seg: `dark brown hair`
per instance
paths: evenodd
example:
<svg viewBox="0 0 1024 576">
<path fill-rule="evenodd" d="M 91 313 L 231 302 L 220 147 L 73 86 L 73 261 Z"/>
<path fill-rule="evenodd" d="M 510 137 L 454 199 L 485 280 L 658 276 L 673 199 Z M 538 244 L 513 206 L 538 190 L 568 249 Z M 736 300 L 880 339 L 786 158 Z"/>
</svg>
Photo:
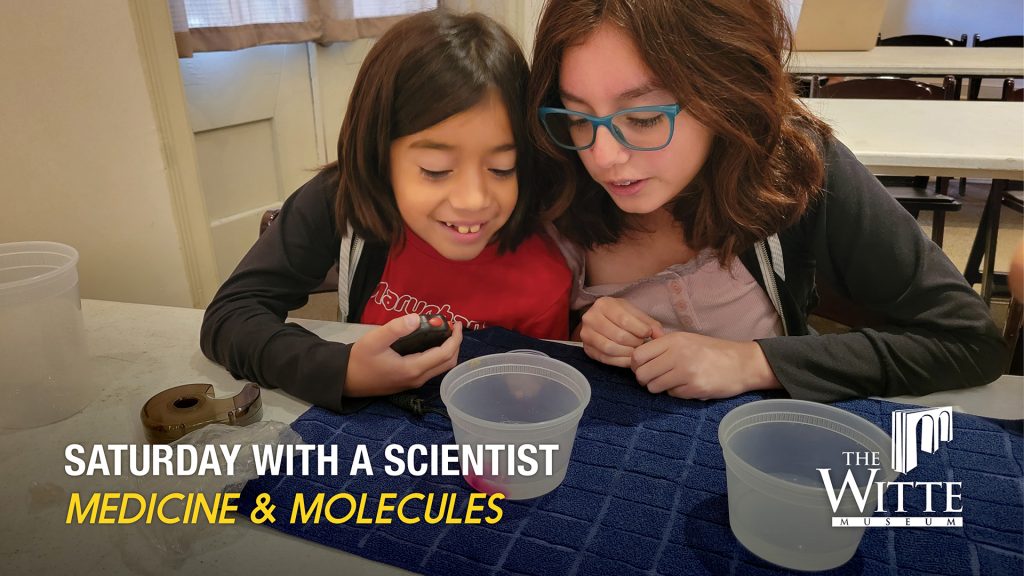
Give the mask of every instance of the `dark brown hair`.
<svg viewBox="0 0 1024 576">
<path fill-rule="evenodd" d="M 341 128 L 338 143 L 339 188 L 335 207 L 339 233 L 343 235 L 347 225 L 366 240 L 396 243 L 402 241 L 403 226 L 390 181 L 390 146 L 395 139 L 422 131 L 478 104 L 492 87 L 498 92 L 509 116 L 516 148 L 518 200 L 509 220 L 496 235 L 501 250 L 514 249 L 534 228 L 539 201 L 533 179 L 526 110 L 526 87 L 530 71 L 518 43 L 497 23 L 483 14 L 457 15 L 441 10 L 414 14 L 392 26 L 371 48 L 358 73 Z"/>
<path fill-rule="evenodd" d="M 552 190 L 551 213 L 563 235 L 587 248 L 616 242 L 623 233 L 636 228 L 602 188 L 590 178 L 577 153 L 557 147 L 545 134 L 536 112 L 540 106 L 559 105 L 559 70 L 564 49 L 584 42 L 604 22 L 621 28 L 632 38 L 655 79 L 678 99 L 679 104 L 714 134 L 708 158 L 691 183 L 682 190 L 672 205 L 673 217 L 683 225 L 686 241 L 693 250 L 710 247 L 719 251 L 722 263 L 760 240 L 794 223 L 819 193 L 824 174 L 821 146 L 831 133 L 829 127 L 809 113 L 795 97 L 794 87 L 785 69 L 784 55 L 789 54 L 791 31 L 777 0 L 548 0 L 538 27 L 529 93 L 530 133 L 545 165 L 546 190 Z"/>
</svg>

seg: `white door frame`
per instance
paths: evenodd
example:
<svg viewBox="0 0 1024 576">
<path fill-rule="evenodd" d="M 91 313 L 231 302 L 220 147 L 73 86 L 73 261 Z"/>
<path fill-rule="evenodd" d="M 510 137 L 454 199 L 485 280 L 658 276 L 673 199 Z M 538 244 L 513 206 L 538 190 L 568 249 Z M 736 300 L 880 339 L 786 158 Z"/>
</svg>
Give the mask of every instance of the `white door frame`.
<svg viewBox="0 0 1024 576">
<path fill-rule="evenodd" d="M 204 308 L 211 301 L 219 286 L 219 282 L 207 212 L 200 182 L 194 138 L 188 117 L 185 97 L 179 68 L 172 23 L 167 2 L 150 0 L 128 0 L 135 28 L 140 57 L 162 145 L 162 150 L 173 212 L 186 271 L 193 307 Z"/>
</svg>

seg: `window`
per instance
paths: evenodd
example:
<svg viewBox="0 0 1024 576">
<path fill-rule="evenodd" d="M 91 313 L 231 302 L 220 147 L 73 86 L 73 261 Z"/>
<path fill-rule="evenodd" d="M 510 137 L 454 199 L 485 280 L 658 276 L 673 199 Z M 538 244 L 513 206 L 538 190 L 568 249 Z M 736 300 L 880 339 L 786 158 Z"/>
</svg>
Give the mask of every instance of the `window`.
<svg viewBox="0 0 1024 576">
<path fill-rule="evenodd" d="M 168 0 L 174 27 L 179 56 L 190 56 L 193 52 L 235 50 L 260 45 L 314 41 L 324 43 L 353 40 L 358 38 L 378 36 L 397 20 L 408 14 L 437 8 L 438 0 Z"/>
</svg>

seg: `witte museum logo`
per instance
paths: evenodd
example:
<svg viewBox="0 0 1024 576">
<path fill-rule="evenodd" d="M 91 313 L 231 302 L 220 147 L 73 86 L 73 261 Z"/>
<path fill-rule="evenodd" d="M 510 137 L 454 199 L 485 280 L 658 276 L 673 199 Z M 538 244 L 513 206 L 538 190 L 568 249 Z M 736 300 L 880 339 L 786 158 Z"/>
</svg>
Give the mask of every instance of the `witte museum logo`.
<svg viewBox="0 0 1024 576">
<path fill-rule="evenodd" d="M 845 474 L 837 487 L 832 468 L 818 468 L 833 511 L 832 527 L 959 527 L 963 526 L 961 482 L 943 481 L 895 481 L 899 473 L 907 473 L 917 467 L 922 452 L 933 455 L 940 449 L 940 444 L 953 441 L 952 407 L 895 410 L 892 414 L 891 453 L 891 469 L 884 469 L 878 452 L 844 452 L 847 467 Z M 896 516 L 906 514 L 905 497 L 912 489 L 924 493 L 924 509 L 916 512 L 929 516 Z M 872 516 L 873 513 L 886 513 L 883 494 L 890 489 L 896 490 L 895 507 L 887 516 Z"/>
</svg>

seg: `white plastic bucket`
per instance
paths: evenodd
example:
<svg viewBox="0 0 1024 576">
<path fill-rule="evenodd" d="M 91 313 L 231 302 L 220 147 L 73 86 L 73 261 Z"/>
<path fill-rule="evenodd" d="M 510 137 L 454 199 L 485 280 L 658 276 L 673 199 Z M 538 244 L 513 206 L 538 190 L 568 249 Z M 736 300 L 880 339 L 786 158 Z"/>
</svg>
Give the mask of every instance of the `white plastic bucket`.
<svg viewBox="0 0 1024 576">
<path fill-rule="evenodd" d="M 560 485 L 566 473 L 579 422 L 591 395 L 589 383 L 580 372 L 568 364 L 539 353 L 520 351 L 483 356 L 466 361 L 449 372 L 441 382 L 441 396 L 452 422 L 456 443 L 475 449 L 481 445 L 512 445 L 518 456 L 521 445 L 557 445 L 558 449 L 552 453 L 550 474 L 544 474 L 545 456 L 539 452 L 530 455 L 538 460 L 538 473 L 531 475 L 519 474 L 509 469 L 507 457 L 497 461 L 498 472 L 467 476 L 466 480 L 476 490 L 489 493 L 500 492 L 509 500 L 534 498 L 550 492 Z"/>
<path fill-rule="evenodd" d="M 77 413 L 95 397 L 97 390 L 89 372 L 88 356 L 80 302 L 77 270 L 78 254 L 74 248 L 60 243 L 35 241 L 0 244 L 0 393 L 4 394 L 0 407 L 0 428 L 29 428 L 56 422 Z"/>
<path fill-rule="evenodd" d="M 834 489 L 839 492 L 848 469 L 852 471 L 859 487 L 867 487 L 871 467 L 878 468 L 873 482 L 889 482 L 897 477 L 890 467 L 891 444 L 889 436 L 875 425 L 858 416 L 828 405 L 796 400 L 765 400 L 745 404 L 731 410 L 722 420 L 718 434 L 725 459 L 730 526 L 737 539 L 755 555 L 786 568 L 809 571 L 834 568 L 847 562 L 857 550 L 865 527 L 832 527 L 832 517 L 871 516 L 876 506 L 876 492 L 872 484 L 863 512 L 854 504 L 852 490 L 847 490 L 835 513 L 819 469 L 829 469 Z M 877 452 L 878 466 L 849 466 L 845 453 Z"/>
</svg>

